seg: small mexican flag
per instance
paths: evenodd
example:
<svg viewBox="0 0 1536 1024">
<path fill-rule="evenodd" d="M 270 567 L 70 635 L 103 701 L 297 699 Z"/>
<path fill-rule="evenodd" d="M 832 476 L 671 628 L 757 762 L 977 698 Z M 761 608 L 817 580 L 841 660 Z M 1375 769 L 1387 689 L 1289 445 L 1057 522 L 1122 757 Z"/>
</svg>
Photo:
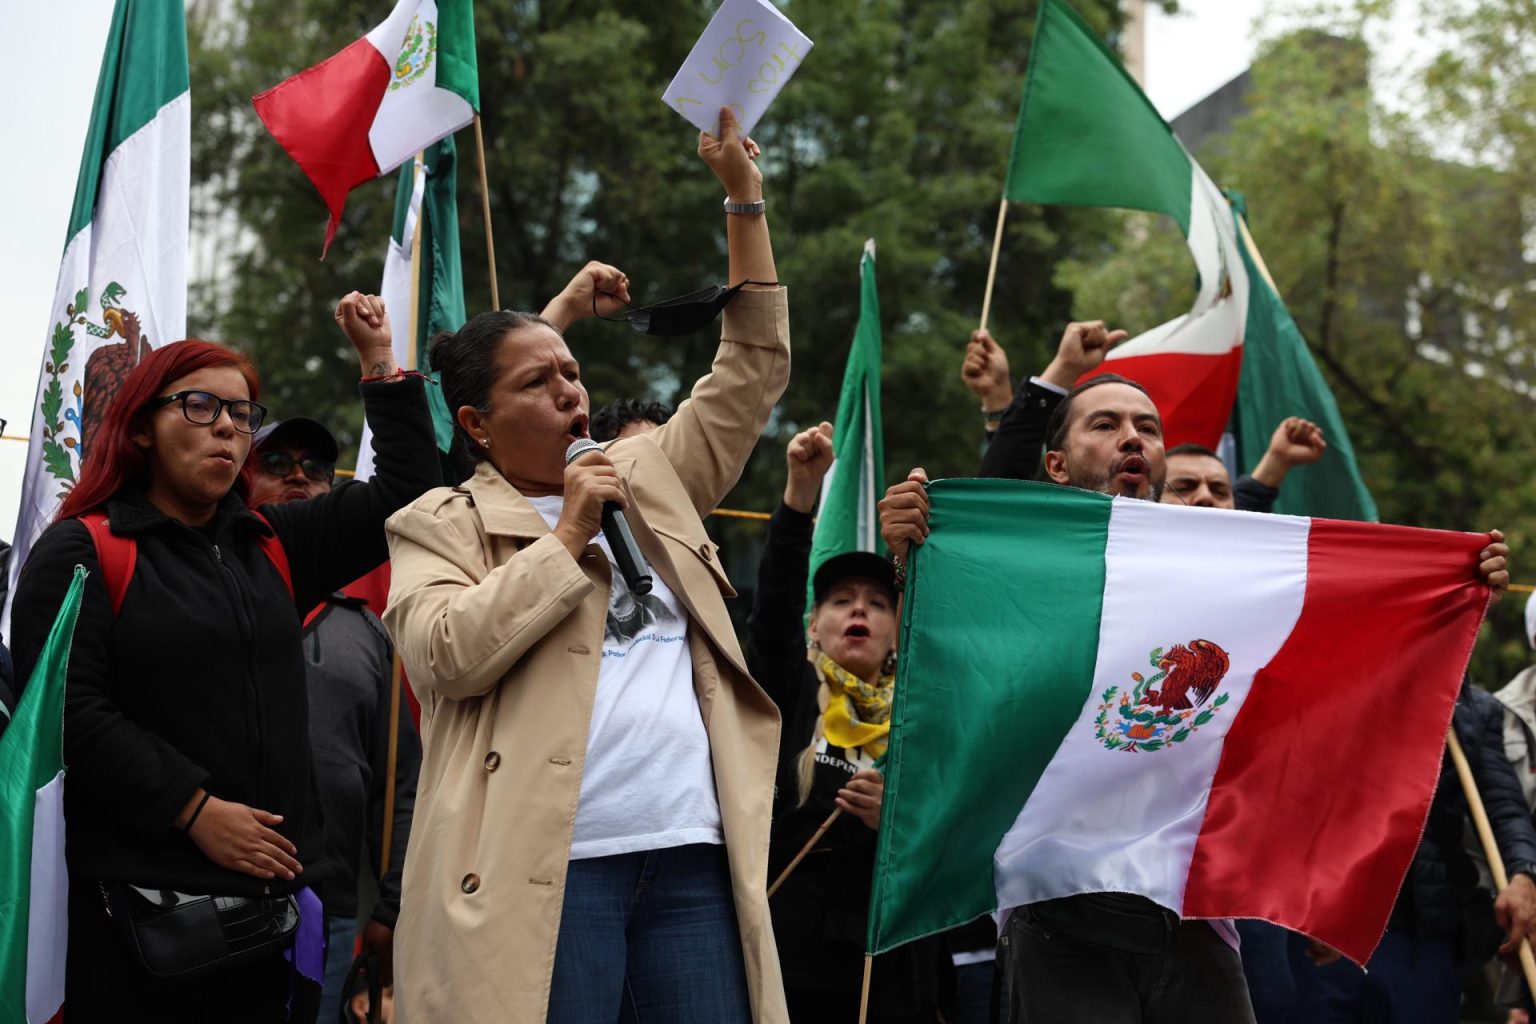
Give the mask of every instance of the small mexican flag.
<svg viewBox="0 0 1536 1024">
<path fill-rule="evenodd" d="M 1199 290 L 1189 313 L 1115 347 L 1097 373 L 1118 373 L 1144 385 L 1161 411 L 1168 447 L 1191 441 L 1215 449 L 1227 425 L 1238 385 L 1250 286 L 1228 203 L 1107 47 L 1063 0 L 1044 0 L 1040 8 L 1004 195 L 1009 200 L 1048 204 L 1137 209 L 1170 215 L 1184 232 L 1198 272 Z"/>
<path fill-rule="evenodd" d="M 397 365 L 423 371 L 436 378 L 427 358 L 430 341 L 440 331 L 456 331 L 467 320 L 457 216 L 456 145 L 450 136 L 430 146 L 421 161 L 412 161 L 399 171 L 394 221 L 380 291 L 394 330 L 393 347 Z M 438 386 L 427 389 L 438 448 L 447 453 L 452 439 L 452 418 Z M 355 478 L 367 481 L 374 473 L 371 429 L 364 423 Z"/>
<path fill-rule="evenodd" d="M 42 1024 L 52 1019 L 63 1004 L 67 939 L 68 884 L 65 855 L 63 728 L 66 672 L 86 571 L 78 566 L 47 642 L 8 729 L 0 740 L 0 1024 Z"/>
<path fill-rule="evenodd" d="M 860 264 L 860 313 L 845 370 L 834 429 L 833 441 L 836 458 L 824 483 L 809 565 L 812 580 L 816 569 L 830 557 L 849 551 L 879 552 L 883 546 L 879 534 L 876 504 L 884 492 L 884 462 L 881 396 L 882 345 L 874 239 L 866 241 Z"/>
<path fill-rule="evenodd" d="M 106 44 L 82 157 L 29 428 L 31 435 L 10 569 L 10 596 L 31 545 L 46 527 L 93 452 L 96 433 L 110 398 L 151 347 L 185 338 L 190 159 L 190 100 L 184 5 L 157 0 L 117 0 Z"/>
<path fill-rule="evenodd" d="M 397 168 L 420 151 L 471 122 L 479 104 L 472 0 L 400 0 L 384 22 L 337 54 L 252 98 L 257 112 L 268 129 L 315 185 L 330 211 L 325 240 L 327 250 L 337 230 L 347 194 L 353 188 Z"/>
<path fill-rule="evenodd" d="M 1379 940 L 1427 819 L 1458 688 L 1490 594 L 1475 574 L 1484 535 L 1163 505 L 1052 485 L 998 480 L 950 480 L 930 487 L 932 531 L 909 568 L 867 948 L 875 954 L 998 909 L 1087 892 L 1138 893 L 1187 918 L 1260 918 L 1321 939 L 1363 964 Z"/>
</svg>

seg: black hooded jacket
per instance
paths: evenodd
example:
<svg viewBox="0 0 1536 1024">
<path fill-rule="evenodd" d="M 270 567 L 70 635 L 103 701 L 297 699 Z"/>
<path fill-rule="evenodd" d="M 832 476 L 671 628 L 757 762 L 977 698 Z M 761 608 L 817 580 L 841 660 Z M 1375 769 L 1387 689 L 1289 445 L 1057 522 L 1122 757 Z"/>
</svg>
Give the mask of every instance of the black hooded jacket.
<svg viewBox="0 0 1536 1024">
<path fill-rule="evenodd" d="M 206 527 L 193 528 L 163 514 L 137 489 L 121 491 L 105 506 L 112 532 L 136 541 L 136 564 L 119 614 L 115 619 L 93 541 L 79 520 L 58 521 L 41 534 L 21 573 L 12 611 L 18 678 L 26 679 L 40 654 L 77 564 L 89 570 L 69 662 L 65 722 L 67 856 L 71 875 L 200 893 L 247 894 L 295 890 L 324 875 L 321 822 L 311 758 L 300 613 L 387 558 L 384 520 L 440 481 L 432 427 L 420 379 L 361 385 L 366 414 L 376 437 L 377 471 L 372 482 L 343 484 L 321 498 L 263 508 L 270 527 L 231 491 Z M 291 882 L 262 880 L 214 865 L 172 822 L 200 786 L 215 796 L 284 816 L 279 831 L 294 843 L 306 872 Z M 280 538 L 291 568 L 293 595 L 257 541 L 270 529 Z"/>
</svg>

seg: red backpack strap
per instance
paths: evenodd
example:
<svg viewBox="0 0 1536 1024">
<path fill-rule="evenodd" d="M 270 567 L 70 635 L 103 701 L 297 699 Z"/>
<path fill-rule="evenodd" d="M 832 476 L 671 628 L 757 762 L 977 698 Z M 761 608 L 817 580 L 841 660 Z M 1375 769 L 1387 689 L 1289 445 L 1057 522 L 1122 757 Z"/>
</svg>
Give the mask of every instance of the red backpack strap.
<svg viewBox="0 0 1536 1024">
<path fill-rule="evenodd" d="M 79 516 L 79 520 L 87 529 L 93 540 L 104 581 L 108 591 L 114 618 L 119 616 L 129 583 L 136 567 L 137 547 L 135 538 L 116 535 L 111 531 L 107 514 L 96 511 Z M 286 579 L 286 559 L 283 567 Z"/>
<path fill-rule="evenodd" d="M 274 531 L 260 535 L 258 544 L 262 551 L 275 567 L 283 580 L 291 598 L 295 597 L 290 564 L 281 540 Z M 270 521 L 258 510 L 253 510 L 255 515 L 270 528 Z"/>
</svg>

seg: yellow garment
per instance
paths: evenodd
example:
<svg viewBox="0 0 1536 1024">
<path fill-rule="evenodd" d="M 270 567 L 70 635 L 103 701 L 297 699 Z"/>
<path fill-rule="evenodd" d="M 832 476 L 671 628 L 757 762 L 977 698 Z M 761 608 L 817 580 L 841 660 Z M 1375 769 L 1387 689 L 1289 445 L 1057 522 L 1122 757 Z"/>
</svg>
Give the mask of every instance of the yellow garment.
<svg viewBox="0 0 1536 1024">
<path fill-rule="evenodd" d="M 839 665 L 825 653 L 820 653 L 816 663 L 818 671 L 830 689 L 830 699 L 823 716 L 823 732 L 829 743 L 846 749 L 862 748 L 873 758 L 882 757 L 887 749 L 894 676 L 882 676 L 878 684 L 871 686 Z"/>
</svg>

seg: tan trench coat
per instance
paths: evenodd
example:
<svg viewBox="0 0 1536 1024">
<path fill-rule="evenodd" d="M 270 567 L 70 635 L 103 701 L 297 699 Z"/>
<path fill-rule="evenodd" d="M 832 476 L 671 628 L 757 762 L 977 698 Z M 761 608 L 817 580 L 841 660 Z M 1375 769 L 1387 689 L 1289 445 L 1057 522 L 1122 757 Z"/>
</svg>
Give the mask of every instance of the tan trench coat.
<svg viewBox="0 0 1536 1024">
<path fill-rule="evenodd" d="M 532 506 L 495 469 L 484 463 L 464 487 L 434 490 L 389 519 L 392 583 L 386 620 L 421 703 L 424 753 L 395 943 L 397 1018 L 403 1024 L 530 1024 L 546 1018 L 568 860 L 608 606 L 610 564 L 595 544 L 574 561 Z M 790 356 L 786 293 L 742 290 L 727 308 L 716 362 L 668 424 L 649 435 L 614 442 L 607 450 L 630 494 L 627 517 L 646 560 L 686 606 L 696 694 L 709 738 L 754 1020 L 763 1024 L 788 1021 L 765 889 L 780 716 L 771 700 L 750 677 L 722 599 L 735 595 L 701 520 L 732 488 L 788 379 Z"/>
</svg>

